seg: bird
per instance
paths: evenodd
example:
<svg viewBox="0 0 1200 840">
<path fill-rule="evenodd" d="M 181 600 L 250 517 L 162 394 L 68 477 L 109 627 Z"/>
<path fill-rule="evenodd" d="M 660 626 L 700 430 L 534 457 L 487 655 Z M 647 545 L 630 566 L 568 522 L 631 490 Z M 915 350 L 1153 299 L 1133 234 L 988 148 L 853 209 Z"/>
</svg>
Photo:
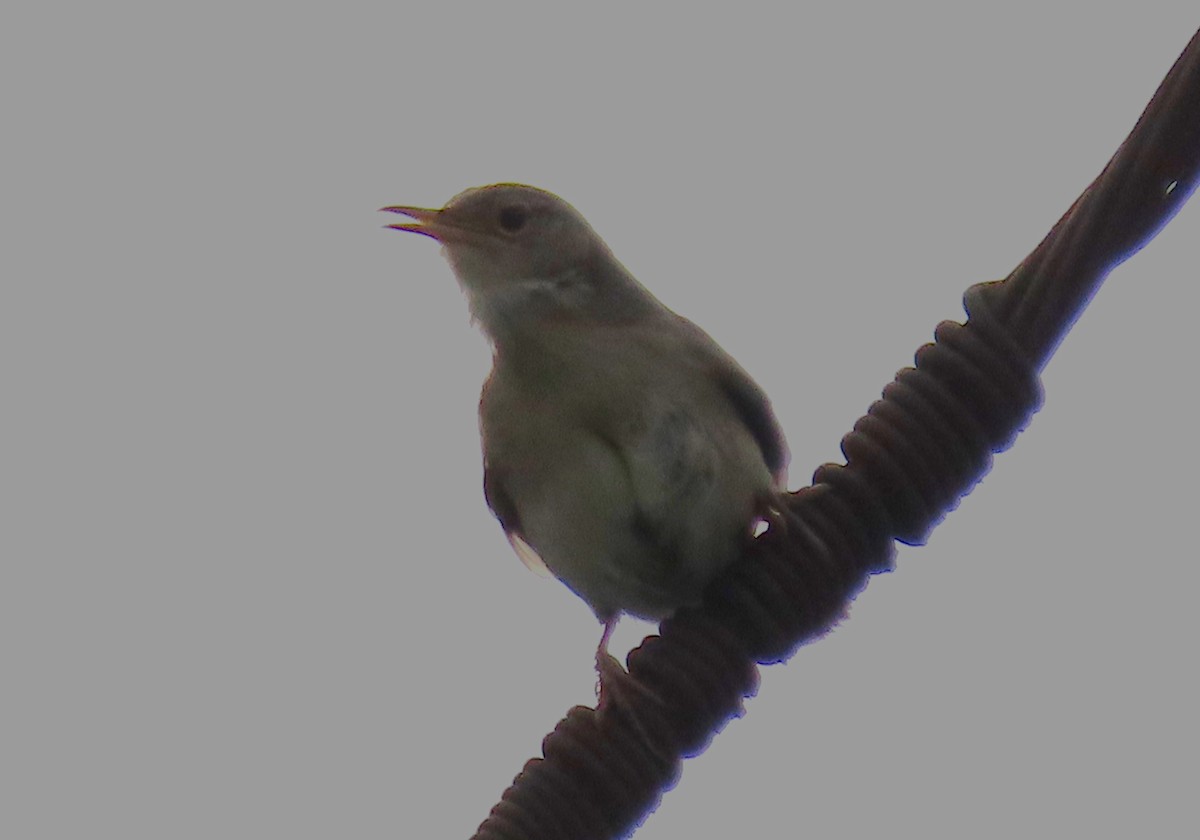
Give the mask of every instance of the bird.
<svg viewBox="0 0 1200 840">
<path fill-rule="evenodd" d="M 738 558 L 757 525 L 782 509 L 790 451 L 767 396 L 744 369 L 703 330 L 662 303 L 625 268 L 577 209 L 553 193 L 523 184 L 501 183 L 464 190 L 439 209 L 400 205 L 380 208 L 411 220 L 385 227 L 436 239 L 465 294 L 471 317 L 490 343 L 494 360 L 481 394 L 479 412 L 485 500 L 518 556 L 532 569 L 544 568 L 587 603 L 604 628 L 595 654 L 601 693 L 614 668 L 625 673 L 608 653 L 609 639 L 622 613 L 654 621 L 699 602 L 706 585 Z"/>
</svg>

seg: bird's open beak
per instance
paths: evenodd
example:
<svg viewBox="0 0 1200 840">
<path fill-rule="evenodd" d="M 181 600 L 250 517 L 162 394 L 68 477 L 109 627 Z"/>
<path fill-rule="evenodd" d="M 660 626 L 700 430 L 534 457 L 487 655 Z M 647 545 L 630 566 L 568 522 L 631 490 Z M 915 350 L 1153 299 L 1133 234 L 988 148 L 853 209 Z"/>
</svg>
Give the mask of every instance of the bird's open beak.
<svg viewBox="0 0 1200 840">
<path fill-rule="evenodd" d="M 439 224 L 440 210 L 422 208 L 406 206 L 389 206 L 381 208 L 381 212 L 388 212 L 400 214 L 415 219 L 414 223 L 392 224 L 386 225 L 387 228 L 422 234 L 443 242 L 443 237 L 449 227 L 443 223 Z"/>
</svg>

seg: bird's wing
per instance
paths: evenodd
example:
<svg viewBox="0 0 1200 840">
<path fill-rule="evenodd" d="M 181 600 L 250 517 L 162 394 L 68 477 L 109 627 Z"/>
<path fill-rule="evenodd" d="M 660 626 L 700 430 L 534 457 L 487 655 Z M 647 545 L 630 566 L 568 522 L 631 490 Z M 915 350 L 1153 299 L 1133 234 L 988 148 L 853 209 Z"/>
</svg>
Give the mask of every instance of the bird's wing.
<svg viewBox="0 0 1200 840">
<path fill-rule="evenodd" d="M 711 522 L 701 522 L 684 512 L 723 510 L 728 504 L 736 505 L 742 482 L 754 482 L 743 473 L 730 472 L 730 460 L 746 456 L 731 454 L 740 444 L 726 438 L 731 430 L 720 419 L 719 399 L 724 398 L 729 412 L 740 423 L 760 454 L 775 490 L 785 490 L 789 454 L 785 438 L 766 396 L 750 376 L 701 329 L 677 315 L 681 329 L 671 332 L 670 344 L 654 346 L 646 355 L 680 367 L 679 376 L 667 376 L 657 388 L 657 398 L 645 401 L 660 408 L 646 416 L 643 423 L 599 430 L 613 434 L 612 449 L 626 464 L 636 506 L 635 530 L 668 554 L 695 550 L 698 535 L 719 533 L 726 525 L 719 516 Z"/>
<path fill-rule="evenodd" d="M 746 426 L 757 444 L 778 489 L 785 489 L 790 456 L 785 437 L 765 394 L 747 374 L 738 367 L 722 366 L 716 373 L 718 384 L 738 416 Z"/>
<path fill-rule="evenodd" d="M 488 505 L 499 521 L 514 551 L 527 568 L 540 576 L 554 577 L 538 553 L 524 538 L 521 533 L 519 516 L 515 505 L 503 484 L 503 471 L 485 464 L 483 483 L 484 494 Z"/>
<path fill-rule="evenodd" d="M 690 352 L 694 353 L 706 375 L 711 377 L 754 439 L 778 489 L 785 489 L 790 455 L 785 437 L 766 395 L 745 370 L 706 333 L 693 323 L 678 316 L 682 334 L 687 336 Z"/>
</svg>

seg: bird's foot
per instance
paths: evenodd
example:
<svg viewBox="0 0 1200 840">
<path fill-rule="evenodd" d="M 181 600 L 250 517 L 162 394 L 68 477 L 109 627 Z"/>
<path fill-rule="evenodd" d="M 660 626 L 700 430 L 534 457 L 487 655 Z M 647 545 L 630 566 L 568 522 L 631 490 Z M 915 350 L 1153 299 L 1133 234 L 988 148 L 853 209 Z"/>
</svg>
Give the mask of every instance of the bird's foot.
<svg viewBox="0 0 1200 840">
<path fill-rule="evenodd" d="M 631 714 L 639 698 L 644 703 L 649 700 L 650 705 L 661 708 L 666 705 L 657 694 L 630 674 L 617 658 L 609 653 L 607 646 L 618 619 L 615 615 L 606 619 L 603 634 L 596 651 L 595 666 L 598 677 L 596 686 L 597 712 L 603 714 L 616 708 Z M 634 723 L 645 739 L 647 733 L 641 723 L 634 719 Z"/>
<path fill-rule="evenodd" d="M 775 531 L 784 539 L 790 538 L 794 528 L 796 535 L 810 542 L 821 544 L 815 533 L 800 517 L 792 505 L 795 501 L 794 497 L 812 496 L 824 492 L 827 487 L 823 485 L 803 489 L 795 494 L 789 494 L 784 491 L 775 492 L 763 500 L 761 518 L 766 521 L 770 529 Z"/>
<path fill-rule="evenodd" d="M 602 713 L 615 706 L 627 709 L 633 705 L 633 698 L 638 697 L 649 699 L 655 705 L 662 706 L 663 702 L 657 694 L 633 677 L 617 659 L 606 651 L 597 651 L 596 660 L 596 669 L 598 676 L 596 691 L 598 701 L 597 710 Z"/>
<path fill-rule="evenodd" d="M 642 745 L 662 762 L 668 765 L 679 758 L 662 747 L 661 718 L 666 712 L 666 705 L 658 694 L 632 676 L 615 657 L 605 651 L 597 651 L 596 668 L 598 673 L 597 692 L 597 714 L 601 716 L 615 715 L 626 720 Z"/>
</svg>

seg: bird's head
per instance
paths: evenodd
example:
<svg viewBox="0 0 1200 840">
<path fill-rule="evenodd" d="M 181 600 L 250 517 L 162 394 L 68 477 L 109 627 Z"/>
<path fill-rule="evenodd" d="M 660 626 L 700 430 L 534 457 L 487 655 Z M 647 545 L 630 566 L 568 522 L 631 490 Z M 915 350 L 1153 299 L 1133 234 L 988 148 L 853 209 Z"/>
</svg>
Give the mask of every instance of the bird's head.
<svg viewBox="0 0 1200 840">
<path fill-rule="evenodd" d="M 568 203 L 551 193 L 533 187 L 516 184 L 498 184 L 467 190 L 454 197 L 440 210 L 403 206 L 386 207 L 382 209 L 411 217 L 415 222 L 387 225 L 393 229 L 421 233 L 440 242 L 454 270 L 469 291 L 482 291 L 491 285 L 533 280 L 549 280 L 584 265 L 598 252 L 608 250 L 583 217 Z"/>
<path fill-rule="evenodd" d="M 408 216 L 413 222 L 388 225 L 392 229 L 423 234 L 438 241 L 468 297 L 474 315 L 493 338 L 514 320 L 567 315 L 594 320 L 629 316 L 653 299 L 623 268 L 580 213 L 562 199 L 547 191 L 519 184 L 499 184 L 465 190 L 439 210 L 395 205 L 382 210 Z"/>
</svg>

